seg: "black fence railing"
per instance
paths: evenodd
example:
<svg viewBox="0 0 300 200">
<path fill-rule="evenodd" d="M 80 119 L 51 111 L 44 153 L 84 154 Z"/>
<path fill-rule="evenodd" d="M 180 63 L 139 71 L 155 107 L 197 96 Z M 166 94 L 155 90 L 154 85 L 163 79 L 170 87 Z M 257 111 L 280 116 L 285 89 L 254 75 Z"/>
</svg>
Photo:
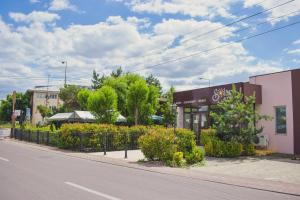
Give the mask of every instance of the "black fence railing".
<svg viewBox="0 0 300 200">
<path fill-rule="evenodd" d="M 35 131 L 20 129 L 16 128 L 11 130 L 11 137 L 19 140 L 24 141 L 51 146 L 54 146 L 65 149 L 82 152 L 103 152 L 105 153 L 111 151 L 125 151 L 125 158 L 127 158 L 127 150 L 134 150 L 138 149 L 138 142 L 139 134 L 121 134 L 105 133 L 101 134 L 89 133 L 73 133 L 64 138 L 60 132 L 42 131 L 37 130 Z"/>
</svg>

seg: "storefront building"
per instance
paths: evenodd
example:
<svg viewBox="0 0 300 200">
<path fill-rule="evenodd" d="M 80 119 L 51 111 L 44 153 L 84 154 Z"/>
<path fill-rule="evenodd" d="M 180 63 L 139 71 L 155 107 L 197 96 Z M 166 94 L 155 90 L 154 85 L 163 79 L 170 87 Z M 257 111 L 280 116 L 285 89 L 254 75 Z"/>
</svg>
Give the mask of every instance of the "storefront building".
<svg viewBox="0 0 300 200">
<path fill-rule="evenodd" d="M 254 108 L 258 110 L 260 114 L 271 116 L 273 119 L 269 121 L 261 121 L 256 125 L 264 127 L 263 135 L 265 135 L 268 141 L 268 149 L 281 153 L 294 154 L 300 154 L 300 69 L 250 77 L 249 82 L 241 83 L 243 82 L 217 86 L 184 91 L 174 93 L 174 102 L 177 106 L 177 127 L 190 129 L 195 132 L 197 142 L 200 143 L 200 139 L 201 129 L 205 129 L 211 126 L 211 121 L 209 114 L 211 106 L 216 104 L 223 99 L 228 91 L 232 90 L 233 84 L 245 97 L 255 94 L 256 98 L 256 102 Z"/>
</svg>

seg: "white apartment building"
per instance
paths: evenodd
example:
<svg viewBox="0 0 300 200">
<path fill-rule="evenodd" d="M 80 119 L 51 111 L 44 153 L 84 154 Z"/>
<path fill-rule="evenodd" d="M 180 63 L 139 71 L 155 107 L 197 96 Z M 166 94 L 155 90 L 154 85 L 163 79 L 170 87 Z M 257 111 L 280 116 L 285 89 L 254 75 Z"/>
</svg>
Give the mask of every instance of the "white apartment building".
<svg viewBox="0 0 300 200">
<path fill-rule="evenodd" d="M 47 87 L 36 87 L 32 89 L 30 89 L 26 92 L 29 92 L 31 101 L 31 122 L 34 126 L 43 120 L 41 115 L 37 109 L 38 105 L 43 105 L 48 107 L 52 109 L 57 108 L 63 105 L 63 101 L 59 98 L 58 93 L 59 95 L 59 88 L 51 86 Z"/>
</svg>

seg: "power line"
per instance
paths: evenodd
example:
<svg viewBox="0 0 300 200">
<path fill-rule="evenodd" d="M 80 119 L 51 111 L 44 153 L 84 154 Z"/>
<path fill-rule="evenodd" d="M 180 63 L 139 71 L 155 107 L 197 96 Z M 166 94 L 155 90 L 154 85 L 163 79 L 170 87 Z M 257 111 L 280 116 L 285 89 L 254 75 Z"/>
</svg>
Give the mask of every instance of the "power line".
<svg viewBox="0 0 300 200">
<path fill-rule="evenodd" d="M 271 18 L 270 20 L 267 20 L 263 22 L 251 25 L 249 27 L 243 28 L 233 32 L 232 33 L 236 34 L 238 33 L 249 29 L 255 27 L 265 24 L 270 23 L 268 22 L 274 21 L 278 19 L 286 17 L 290 15 L 292 15 L 296 13 L 300 12 L 300 10 L 296 10 L 280 16 Z M 186 48 L 182 48 L 172 52 L 172 54 L 179 52 L 183 50 L 189 49 L 195 47 L 199 46 L 199 44 L 195 44 L 195 45 L 184 47 Z M 225 36 L 230 34 L 224 34 L 226 35 L 222 35 Z M 218 40 L 214 40 L 212 41 L 216 41 Z M 218 37 L 213 37 L 216 38 Z"/>
<path fill-rule="evenodd" d="M 132 71 L 130 72 L 134 72 L 141 71 L 153 68 L 170 63 L 175 62 L 186 59 L 187 58 L 193 57 L 200 54 L 205 53 L 221 48 L 232 45 L 234 43 L 240 42 L 254 38 L 273 32 L 290 27 L 296 25 L 300 23 L 300 21 L 298 21 L 287 25 L 272 29 L 269 30 L 264 32 L 246 37 L 238 40 L 232 41 L 232 42 L 209 49 L 202 51 L 197 52 L 186 56 L 164 62 L 160 63 L 140 69 Z"/>
<path fill-rule="evenodd" d="M 195 38 L 195 37 L 197 38 L 202 37 L 209 34 L 216 32 L 225 28 L 241 22 L 246 20 L 257 16 L 275 9 L 293 2 L 296 0 L 290 0 L 285 2 L 270 8 L 266 9 L 262 11 L 257 12 L 247 16 L 231 22 L 221 27 L 214 29 L 211 30 L 203 33 L 194 37 L 186 39 L 186 40 L 181 41 L 181 44 L 191 40 Z M 167 48 L 161 49 L 155 49 L 148 52 L 160 50 L 162 51 L 168 49 L 168 46 Z M 148 56 L 157 54 L 158 52 L 157 53 L 147 54 L 140 57 L 146 57 Z M 266 1 L 262 1 L 261 3 L 255 5 L 259 5 Z M 129 58 L 130 59 L 136 58 L 138 56 L 133 57 Z M 173 39 L 168 42 L 173 42 L 174 39 Z M 192 31 L 192 32 L 196 32 L 196 30 Z M 188 34 L 183 34 L 183 35 L 187 35 Z M 190 34 L 191 32 L 190 33 L 187 33 Z"/>
<path fill-rule="evenodd" d="M 286 2 L 270 8 L 264 10 L 253 14 L 249 16 L 247 16 L 243 18 L 227 24 L 223 26 L 212 30 L 196 36 L 197 37 L 193 37 L 182 41 L 182 43 L 187 43 L 185 42 L 195 39 L 193 38 L 198 38 L 209 34 L 220 30 L 225 28 L 226 27 L 231 26 L 238 23 L 251 18 L 262 14 L 270 11 L 280 7 L 286 5 L 295 1 L 296 0 L 290 0 Z"/>
</svg>

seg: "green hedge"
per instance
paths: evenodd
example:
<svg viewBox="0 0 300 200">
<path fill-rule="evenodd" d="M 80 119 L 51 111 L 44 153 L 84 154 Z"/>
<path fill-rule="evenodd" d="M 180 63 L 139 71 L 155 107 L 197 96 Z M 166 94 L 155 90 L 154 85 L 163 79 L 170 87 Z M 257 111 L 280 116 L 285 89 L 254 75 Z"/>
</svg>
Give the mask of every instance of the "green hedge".
<svg viewBox="0 0 300 200">
<path fill-rule="evenodd" d="M 59 142 L 59 147 L 69 149 L 75 149 L 79 147 L 80 143 L 80 137 L 79 133 L 83 135 L 83 139 L 82 143 L 85 148 L 89 148 L 97 150 L 103 149 L 104 139 L 104 134 L 110 141 L 111 139 L 110 145 L 111 144 L 110 148 L 114 150 L 123 150 L 126 144 L 131 146 L 133 145 L 128 143 L 132 142 L 137 141 L 137 138 L 146 133 L 149 129 L 149 127 L 143 126 L 137 126 L 131 127 L 119 126 L 103 124 L 89 124 L 76 123 L 72 124 L 63 124 L 60 130 L 61 136 Z"/>
<path fill-rule="evenodd" d="M 220 140 L 216 135 L 216 131 L 213 129 L 209 129 L 205 130 L 202 130 L 201 135 L 201 142 L 204 146 L 205 151 L 208 156 L 217 157 L 237 157 L 243 155 L 254 155 L 255 153 L 255 148 L 253 144 L 248 144 L 244 145 L 240 143 L 235 141 L 231 141 L 227 142 Z"/>
</svg>

